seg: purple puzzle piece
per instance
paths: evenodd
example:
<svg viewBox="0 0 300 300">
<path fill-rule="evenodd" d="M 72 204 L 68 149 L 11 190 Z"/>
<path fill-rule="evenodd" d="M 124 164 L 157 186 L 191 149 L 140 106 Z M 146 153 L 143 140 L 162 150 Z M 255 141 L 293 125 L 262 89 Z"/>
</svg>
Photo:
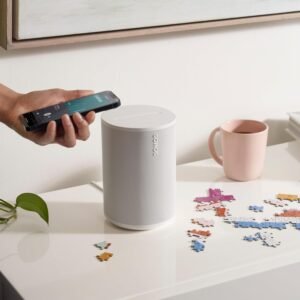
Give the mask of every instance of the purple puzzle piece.
<svg viewBox="0 0 300 300">
<path fill-rule="evenodd" d="M 227 201 L 231 201 L 235 200 L 234 196 L 232 195 L 223 195 L 221 190 L 219 189 L 212 189 L 210 188 L 208 192 L 209 196 L 201 197 L 196 197 L 194 200 L 194 201 L 199 203 L 206 202 L 216 202 Z"/>
<path fill-rule="evenodd" d="M 222 191 L 219 189 L 212 189 L 210 188 L 208 192 L 210 197 L 220 197 L 222 195 Z"/>
</svg>

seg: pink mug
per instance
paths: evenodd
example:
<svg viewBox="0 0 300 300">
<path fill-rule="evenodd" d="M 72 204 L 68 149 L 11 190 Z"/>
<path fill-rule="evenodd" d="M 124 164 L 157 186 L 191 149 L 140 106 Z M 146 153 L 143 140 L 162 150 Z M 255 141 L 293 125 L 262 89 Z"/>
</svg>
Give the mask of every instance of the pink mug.
<svg viewBox="0 0 300 300">
<path fill-rule="evenodd" d="M 268 132 L 268 125 L 263 122 L 252 120 L 233 120 L 225 123 L 211 132 L 209 139 L 209 149 L 212 156 L 216 162 L 223 166 L 225 175 L 231 179 L 239 181 L 247 181 L 257 179 L 262 173 L 264 163 Z M 222 157 L 217 154 L 214 143 L 214 138 L 217 132 L 221 132 L 221 137 Z"/>
</svg>

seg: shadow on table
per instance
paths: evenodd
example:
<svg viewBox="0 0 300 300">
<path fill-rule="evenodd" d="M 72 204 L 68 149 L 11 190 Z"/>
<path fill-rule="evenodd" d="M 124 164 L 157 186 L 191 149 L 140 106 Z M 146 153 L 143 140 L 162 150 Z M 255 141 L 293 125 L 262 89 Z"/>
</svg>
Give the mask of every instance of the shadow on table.
<svg viewBox="0 0 300 300">
<path fill-rule="evenodd" d="M 300 141 L 294 141 L 296 142 L 288 143 L 287 150 L 291 156 L 292 156 L 297 160 L 300 162 Z"/>
<path fill-rule="evenodd" d="M 292 181 L 299 181 L 300 179 L 299 165 L 300 159 L 300 141 L 294 141 L 290 142 L 283 146 L 284 148 L 276 153 L 274 153 L 275 160 L 273 159 L 269 161 L 266 161 L 267 166 L 263 173 L 264 178 L 269 180 Z"/>
<path fill-rule="evenodd" d="M 292 141 L 293 140 L 286 131 L 286 129 L 288 126 L 288 120 L 274 119 L 266 119 L 264 122 L 269 126 L 268 139 L 268 145 L 272 145 L 279 144 Z"/>
</svg>

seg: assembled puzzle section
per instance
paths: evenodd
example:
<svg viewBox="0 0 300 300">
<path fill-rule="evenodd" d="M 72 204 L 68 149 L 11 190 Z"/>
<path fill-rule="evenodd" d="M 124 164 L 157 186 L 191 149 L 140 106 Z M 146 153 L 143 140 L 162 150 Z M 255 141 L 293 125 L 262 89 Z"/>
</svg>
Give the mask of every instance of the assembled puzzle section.
<svg viewBox="0 0 300 300">
<path fill-rule="evenodd" d="M 258 232 L 253 235 L 244 236 L 244 240 L 249 242 L 261 240 L 263 245 L 266 246 L 270 247 L 274 247 L 274 248 L 280 245 L 281 243 L 281 242 L 274 238 L 274 237 L 273 233 L 267 232 Z"/>
<path fill-rule="evenodd" d="M 262 218 L 257 219 L 256 217 L 248 216 L 245 217 L 233 216 L 229 213 L 229 209 L 226 207 L 226 203 L 236 200 L 234 196 L 229 194 L 225 194 L 218 188 L 213 189 L 209 188 L 207 196 L 198 196 L 192 200 L 198 204 L 195 207 L 195 211 L 201 214 L 205 212 L 213 211 L 215 217 L 221 218 L 227 224 L 231 224 L 238 229 L 257 229 L 260 231 L 253 234 L 243 236 L 243 240 L 249 242 L 254 242 L 261 241 L 261 245 L 266 246 L 271 248 L 275 248 L 281 245 L 281 241 L 276 238 L 274 232 L 260 230 L 286 230 L 288 226 L 300 230 L 300 208 L 289 208 L 285 209 L 281 212 L 276 212 L 271 216 L 264 216 L 264 206 L 259 203 L 253 204 L 248 206 L 248 209 Z M 274 207 L 274 209 L 278 208 L 287 207 L 292 203 L 297 206 L 300 202 L 300 195 L 280 193 L 273 198 L 262 200 L 260 201 Z M 189 237 L 197 238 L 191 241 L 192 245 L 191 248 L 196 252 L 203 252 L 207 247 L 206 242 L 213 232 L 209 230 L 193 229 L 187 231 Z M 191 219 L 192 224 L 200 226 L 204 228 L 210 227 L 212 230 L 216 223 L 213 218 L 207 219 L 201 216 L 202 217 L 196 217 Z"/>
<path fill-rule="evenodd" d="M 219 188 L 215 189 L 209 188 L 207 196 L 200 196 L 195 198 L 194 202 L 198 203 L 195 207 L 196 212 L 202 213 L 205 212 L 214 211 L 216 217 L 217 216 L 223 218 L 230 215 L 228 208 L 226 208 L 224 204 L 235 200 L 235 197 L 233 195 L 225 194 Z M 212 234 L 211 230 L 192 229 L 187 231 L 188 236 L 191 237 L 196 238 L 191 241 L 192 244 L 191 247 L 195 252 L 203 252 L 205 249 L 205 244 L 208 239 Z M 215 221 L 212 219 L 207 219 L 203 217 L 196 218 L 192 218 L 191 221 L 192 224 L 201 226 L 203 229 L 208 227 L 213 228 L 215 225 Z"/>
</svg>

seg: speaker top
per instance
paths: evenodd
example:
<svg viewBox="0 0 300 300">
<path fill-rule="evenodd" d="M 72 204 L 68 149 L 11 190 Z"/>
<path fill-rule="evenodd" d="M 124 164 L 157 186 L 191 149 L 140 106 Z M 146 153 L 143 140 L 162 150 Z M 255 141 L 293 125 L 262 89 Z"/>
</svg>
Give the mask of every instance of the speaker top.
<svg viewBox="0 0 300 300">
<path fill-rule="evenodd" d="M 126 106 L 122 106 L 116 109 L 109 110 L 102 113 L 101 120 L 102 118 L 102 124 L 121 130 L 136 131 L 145 131 L 158 130 L 166 128 L 170 126 L 175 125 L 176 119 L 175 114 L 168 110 L 160 107 L 155 106 L 141 105 L 128 105 Z"/>
</svg>

